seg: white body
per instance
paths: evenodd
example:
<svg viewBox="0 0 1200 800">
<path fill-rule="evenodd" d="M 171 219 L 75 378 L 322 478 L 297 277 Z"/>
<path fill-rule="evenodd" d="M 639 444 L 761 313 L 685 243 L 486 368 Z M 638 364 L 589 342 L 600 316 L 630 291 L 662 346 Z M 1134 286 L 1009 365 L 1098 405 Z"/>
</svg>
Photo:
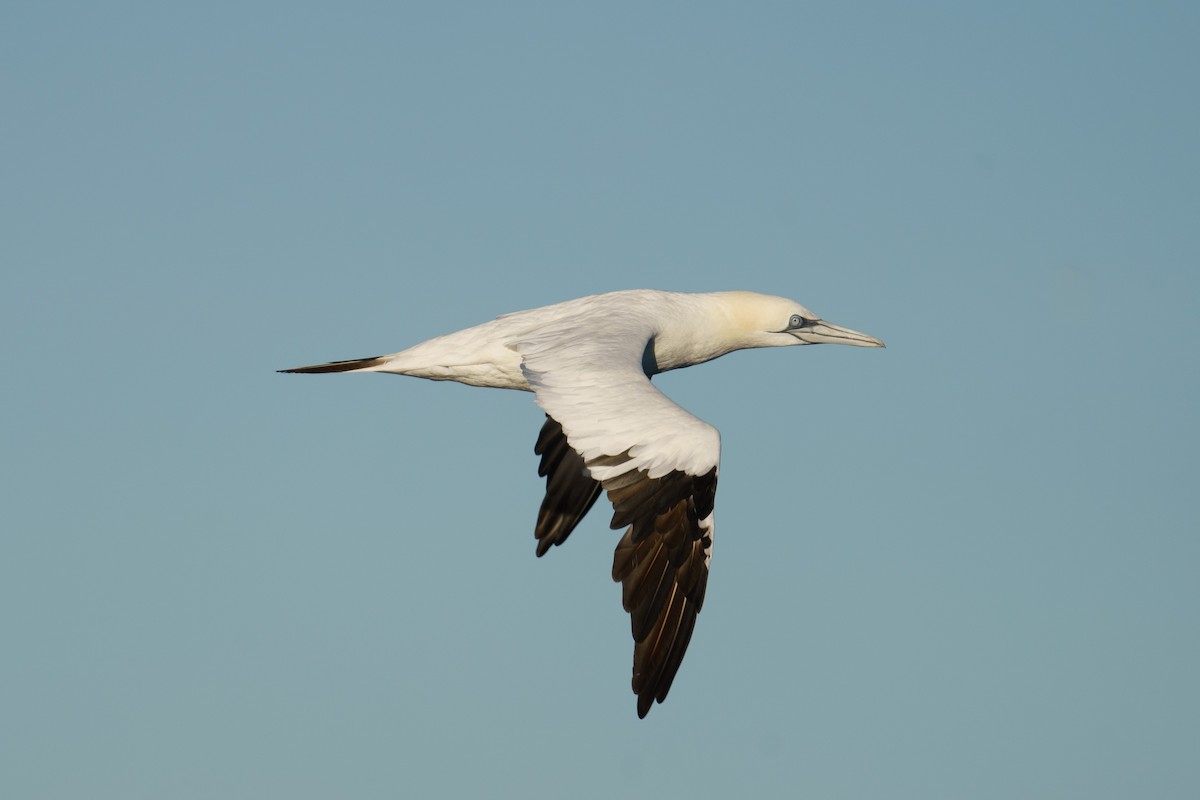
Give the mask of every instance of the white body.
<svg viewBox="0 0 1200 800">
<path fill-rule="evenodd" d="M 764 297 L 747 292 L 696 294 L 650 290 L 628 290 L 576 299 L 552 305 L 508 314 L 479 325 L 422 342 L 410 348 L 382 358 L 387 362 L 358 371 L 384 372 L 438 380 L 450 380 L 476 386 L 533 391 L 521 369 L 522 359 L 517 346 L 530 338 L 543 338 L 548 331 L 570 338 L 595 336 L 640 338 L 643 349 L 648 338 L 654 340 L 654 364 L 643 364 L 646 376 L 706 361 L 745 347 L 797 344 L 793 341 L 759 342 L 747 335 L 739 312 L 742 300 Z M 791 309 L 796 305 L 779 299 Z"/>
</svg>

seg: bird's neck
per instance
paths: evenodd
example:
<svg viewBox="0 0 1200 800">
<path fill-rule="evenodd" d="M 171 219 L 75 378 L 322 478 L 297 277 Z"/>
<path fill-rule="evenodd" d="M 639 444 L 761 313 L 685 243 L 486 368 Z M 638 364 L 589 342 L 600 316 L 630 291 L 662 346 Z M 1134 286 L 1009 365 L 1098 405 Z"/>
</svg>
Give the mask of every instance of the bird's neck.
<svg viewBox="0 0 1200 800">
<path fill-rule="evenodd" d="M 743 337 L 739 322 L 729 305 L 719 294 L 677 295 L 678 302 L 671 315 L 659 329 L 647 350 L 645 362 L 648 374 L 704 363 L 736 350 L 755 346 Z"/>
</svg>

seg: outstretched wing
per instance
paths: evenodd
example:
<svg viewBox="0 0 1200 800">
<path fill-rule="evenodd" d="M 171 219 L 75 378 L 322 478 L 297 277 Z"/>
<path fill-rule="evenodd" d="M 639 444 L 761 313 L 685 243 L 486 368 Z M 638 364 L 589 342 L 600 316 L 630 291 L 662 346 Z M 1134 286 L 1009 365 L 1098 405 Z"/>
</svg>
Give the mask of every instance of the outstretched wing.
<svg viewBox="0 0 1200 800">
<path fill-rule="evenodd" d="M 622 583 L 623 606 L 629 613 L 635 643 L 632 686 L 637 698 L 638 717 L 645 717 L 653 703 L 665 699 L 688 646 L 704 597 L 713 542 L 713 513 L 720 449 L 718 431 L 678 406 L 654 387 L 643 370 L 643 356 L 653 339 L 653 328 L 634 318 L 619 326 L 604 326 L 602 335 L 586 325 L 539 331 L 537 336 L 514 345 L 523 358 L 522 368 L 539 404 L 551 418 L 542 432 L 556 422 L 569 447 L 606 492 L 614 508 L 611 528 L 627 527 L 614 555 L 613 579 Z M 581 515 L 539 537 L 539 554 L 552 543 L 562 542 Z"/>
</svg>

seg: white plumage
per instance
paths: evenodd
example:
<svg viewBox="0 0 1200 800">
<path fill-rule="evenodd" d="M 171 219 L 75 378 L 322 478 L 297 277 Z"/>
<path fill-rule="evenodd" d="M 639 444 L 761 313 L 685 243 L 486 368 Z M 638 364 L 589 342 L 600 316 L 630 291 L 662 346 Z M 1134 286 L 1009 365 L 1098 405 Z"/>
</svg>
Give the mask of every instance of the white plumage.
<svg viewBox="0 0 1200 800">
<path fill-rule="evenodd" d="M 633 684 L 640 717 L 666 696 L 685 651 L 704 596 L 713 539 L 713 507 L 720 453 L 719 432 L 670 400 L 649 382 L 653 374 L 701 363 L 739 349 L 823 343 L 883 347 L 876 338 L 828 323 L 794 301 L 747 292 L 693 294 L 633 289 L 588 297 L 502 316 L 490 322 L 433 339 L 391 355 L 296 368 L 284 372 L 383 372 L 480 386 L 531 391 L 548 417 L 534 451 L 543 457 L 538 473 L 547 477 L 547 489 L 535 530 L 539 556 L 565 540 L 604 489 L 614 507 L 613 528 L 627 527 L 614 556 L 613 578 L 623 583 L 623 605 L 630 612 L 635 644 Z"/>
</svg>

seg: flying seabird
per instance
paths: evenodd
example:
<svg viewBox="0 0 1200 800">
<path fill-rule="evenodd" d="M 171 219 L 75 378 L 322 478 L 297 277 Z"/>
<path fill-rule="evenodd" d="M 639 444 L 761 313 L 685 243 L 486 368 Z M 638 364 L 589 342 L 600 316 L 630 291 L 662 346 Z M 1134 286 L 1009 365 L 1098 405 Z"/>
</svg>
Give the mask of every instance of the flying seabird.
<svg viewBox="0 0 1200 800">
<path fill-rule="evenodd" d="M 634 651 L 632 685 L 640 718 L 667 695 L 690 640 L 704 598 L 713 544 L 713 512 L 719 465 L 719 431 L 680 407 L 654 387 L 650 379 L 658 373 L 706 362 L 739 349 L 827 343 L 883 348 L 880 339 L 826 322 L 792 300 L 742 291 L 697 294 L 629 289 L 499 316 L 493 321 L 433 339 L 393 354 L 281 370 L 290 373 L 378 372 L 460 382 L 468 385 L 531 391 L 547 417 L 534 447 L 547 485 L 535 528 L 538 557 L 565 541 L 604 490 L 614 509 L 610 527 L 626 529 L 615 550 L 612 576 L 622 584 L 623 607 L 631 616 Z"/>
</svg>

